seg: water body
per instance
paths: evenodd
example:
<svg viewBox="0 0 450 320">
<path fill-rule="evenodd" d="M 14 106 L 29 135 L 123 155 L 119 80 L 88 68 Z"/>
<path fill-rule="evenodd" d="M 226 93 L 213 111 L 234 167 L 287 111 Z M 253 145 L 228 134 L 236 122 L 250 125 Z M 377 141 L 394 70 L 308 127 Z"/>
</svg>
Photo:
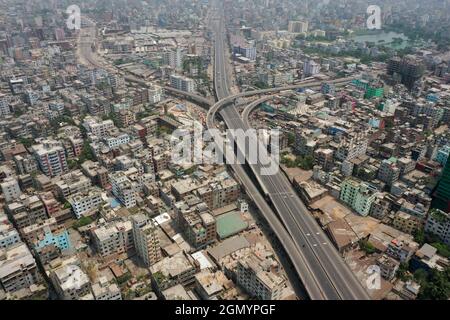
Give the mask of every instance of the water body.
<svg viewBox="0 0 450 320">
<path fill-rule="evenodd" d="M 402 49 L 412 45 L 412 41 L 406 36 L 402 33 L 399 33 L 391 31 L 387 32 L 383 31 L 379 32 L 377 31 L 372 34 L 356 35 L 351 37 L 354 41 L 362 43 L 363 42 L 371 42 L 377 45 L 384 45 L 391 48 L 396 49 Z M 404 41 L 401 42 L 397 42 L 394 40 L 398 38 Z"/>
</svg>

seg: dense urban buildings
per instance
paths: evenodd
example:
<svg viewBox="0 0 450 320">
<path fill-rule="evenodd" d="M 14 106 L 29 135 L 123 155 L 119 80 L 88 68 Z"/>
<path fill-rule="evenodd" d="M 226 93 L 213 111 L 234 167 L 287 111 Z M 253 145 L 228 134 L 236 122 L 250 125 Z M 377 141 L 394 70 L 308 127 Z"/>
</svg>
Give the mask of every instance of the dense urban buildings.
<svg viewBox="0 0 450 320">
<path fill-rule="evenodd" d="M 248 300 L 417 300 L 448 300 L 450 296 L 450 132 L 450 45 L 447 1 L 379 1 L 383 28 L 369 31 L 367 24 L 369 1 L 254 0 L 162 1 L 51 1 L 1 0 L 0 13 L 0 300 Z M 67 9 L 71 4 L 80 7 L 80 26 L 71 26 Z M 236 142 L 232 129 L 257 129 L 257 135 Z M 244 156 L 242 163 L 223 163 L 229 152 Z M 257 146 L 257 154 L 241 153 L 246 145 Z M 265 175 L 266 164 L 274 165 L 276 171 Z"/>
</svg>

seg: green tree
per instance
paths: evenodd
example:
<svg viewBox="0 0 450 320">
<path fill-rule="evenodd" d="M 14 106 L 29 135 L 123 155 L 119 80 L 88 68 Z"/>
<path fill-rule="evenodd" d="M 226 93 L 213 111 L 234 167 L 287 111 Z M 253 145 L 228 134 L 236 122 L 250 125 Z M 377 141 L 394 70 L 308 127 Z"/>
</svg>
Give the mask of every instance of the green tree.
<svg viewBox="0 0 450 320">
<path fill-rule="evenodd" d="M 359 245 L 360 249 L 364 251 L 367 254 L 371 254 L 375 253 L 376 250 L 372 243 L 366 240 L 361 240 L 359 243 Z"/>
<path fill-rule="evenodd" d="M 439 271 L 435 269 L 432 269 L 429 275 L 427 280 L 421 282 L 421 289 L 418 298 L 425 300 L 448 300 L 450 296 L 450 268 L 448 267 L 443 271 Z"/>
<path fill-rule="evenodd" d="M 427 272 L 423 269 L 417 269 L 414 273 L 414 278 L 417 282 L 422 284 L 426 282 L 428 277 L 428 276 Z"/>
<path fill-rule="evenodd" d="M 71 170 L 77 167 L 78 165 L 77 161 L 71 159 L 67 161 L 69 170 Z"/>
<path fill-rule="evenodd" d="M 311 155 L 307 155 L 300 159 L 299 163 L 298 161 L 298 166 L 303 169 L 306 170 L 310 170 L 313 168 L 314 164 L 314 159 Z"/>
<path fill-rule="evenodd" d="M 287 135 L 288 143 L 288 145 L 293 146 L 295 142 L 295 134 L 291 132 L 290 131 Z"/>
<path fill-rule="evenodd" d="M 93 219 L 91 217 L 87 216 L 83 216 L 73 224 L 73 227 L 77 229 L 83 227 L 92 223 L 93 221 Z"/>
<path fill-rule="evenodd" d="M 450 250 L 449 245 L 448 247 L 445 243 L 439 242 L 435 242 L 430 244 L 437 249 L 439 255 L 440 255 L 446 258 L 450 258 Z"/>
<path fill-rule="evenodd" d="M 78 159 L 78 164 L 81 165 L 84 161 L 89 160 L 93 161 L 94 159 L 95 161 L 95 155 L 91 147 L 90 146 L 88 141 L 84 141 L 82 153 L 80 155 Z"/>
<path fill-rule="evenodd" d="M 411 279 L 411 277 L 408 272 L 409 268 L 409 267 L 408 263 L 402 262 L 399 266 L 396 276 L 403 281 L 407 281 Z"/>
<path fill-rule="evenodd" d="M 33 142 L 33 140 L 29 138 L 21 138 L 20 137 L 19 142 L 22 144 L 26 147 L 28 148 L 32 146 Z"/>
<path fill-rule="evenodd" d="M 420 228 L 416 230 L 414 234 L 414 241 L 422 245 L 425 243 L 425 233 L 423 228 Z"/>
</svg>

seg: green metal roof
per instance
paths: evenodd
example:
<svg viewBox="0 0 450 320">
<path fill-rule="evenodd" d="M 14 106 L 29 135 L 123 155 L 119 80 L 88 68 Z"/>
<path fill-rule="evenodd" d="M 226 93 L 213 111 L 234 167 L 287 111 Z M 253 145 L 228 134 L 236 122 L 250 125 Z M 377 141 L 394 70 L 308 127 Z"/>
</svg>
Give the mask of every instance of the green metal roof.
<svg viewBox="0 0 450 320">
<path fill-rule="evenodd" d="M 220 238 L 223 239 L 236 234 L 247 228 L 249 224 L 243 220 L 238 212 L 230 212 L 225 214 L 218 216 L 217 218 L 217 232 Z"/>
</svg>

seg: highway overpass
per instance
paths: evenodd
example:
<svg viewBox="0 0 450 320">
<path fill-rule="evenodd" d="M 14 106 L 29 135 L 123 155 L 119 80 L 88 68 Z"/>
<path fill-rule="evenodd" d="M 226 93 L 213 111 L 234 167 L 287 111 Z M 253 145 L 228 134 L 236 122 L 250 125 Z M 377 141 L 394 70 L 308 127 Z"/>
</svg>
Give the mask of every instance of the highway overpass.
<svg viewBox="0 0 450 320">
<path fill-rule="evenodd" d="M 274 231 L 277 236 L 285 238 L 287 232 L 294 242 L 297 251 L 291 259 L 308 293 L 312 299 L 370 299 L 367 293 L 323 232 L 295 192 L 287 179 L 281 172 L 271 175 L 264 175 L 265 168 L 259 163 L 249 165 L 265 193 L 265 200 L 260 199 L 257 201 L 269 201 L 273 210 L 284 226 L 276 225 Z M 227 62 L 225 55 L 228 51 L 225 45 L 223 16 L 220 14 L 214 26 L 215 36 L 214 53 L 215 51 L 214 74 L 215 78 L 214 84 L 218 101 L 208 112 L 207 124 L 210 129 L 215 127 L 214 118 L 218 112 L 229 129 L 249 129 L 236 109 L 234 103 L 238 98 L 258 94 L 278 92 L 284 90 L 294 89 L 304 86 L 312 86 L 321 84 L 313 82 L 298 85 L 245 92 L 235 95 L 230 95 Z M 237 145 L 237 152 L 243 152 L 248 159 L 245 146 Z M 355 79 L 351 77 L 346 79 L 340 79 L 332 82 L 341 83 Z M 223 138 L 219 136 L 214 136 L 220 147 Z M 250 142 L 260 144 L 260 140 L 256 139 Z M 234 169 L 240 165 L 232 165 Z M 238 177 L 242 173 L 237 170 Z M 258 207 L 264 205 L 257 203 Z M 309 277 L 305 276 L 310 273 Z"/>
</svg>

